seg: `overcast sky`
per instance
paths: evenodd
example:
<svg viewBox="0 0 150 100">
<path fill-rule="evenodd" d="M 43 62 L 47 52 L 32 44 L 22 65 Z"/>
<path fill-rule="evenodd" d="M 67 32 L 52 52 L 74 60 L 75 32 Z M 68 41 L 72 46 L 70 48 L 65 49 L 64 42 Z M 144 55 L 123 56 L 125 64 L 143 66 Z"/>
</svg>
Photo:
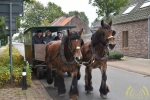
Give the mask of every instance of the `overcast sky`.
<svg viewBox="0 0 150 100">
<path fill-rule="evenodd" d="M 64 12 L 67 13 L 70 11 L 76 11 L 74 10 L 81 12 L 81 11 L 85 12 L 85 13 L 89 20 L 90 24 L 95 20 L 96 17 L 97 19 L 96 8 L 91 5 L 90 3 L 89 5 L 89 0 L 36 0 L 39 1 L 43 4 L 45 5 L 43 6 L 47 5 L 48 2 L 52 2 L 56 4 L 61 7 Z"/>
</svg>

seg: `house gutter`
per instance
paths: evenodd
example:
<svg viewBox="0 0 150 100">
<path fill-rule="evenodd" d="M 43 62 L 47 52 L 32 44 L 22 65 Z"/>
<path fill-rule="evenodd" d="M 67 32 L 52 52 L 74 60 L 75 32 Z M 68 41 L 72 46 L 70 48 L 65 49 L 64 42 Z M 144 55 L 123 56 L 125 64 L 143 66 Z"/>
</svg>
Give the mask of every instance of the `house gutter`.
<svg viewBox="0 0 150 100">
<path fill-rule="evenodd" d="M 150 15 L 148 18 L 148 59 L 150 59 Z"/>
</svg>

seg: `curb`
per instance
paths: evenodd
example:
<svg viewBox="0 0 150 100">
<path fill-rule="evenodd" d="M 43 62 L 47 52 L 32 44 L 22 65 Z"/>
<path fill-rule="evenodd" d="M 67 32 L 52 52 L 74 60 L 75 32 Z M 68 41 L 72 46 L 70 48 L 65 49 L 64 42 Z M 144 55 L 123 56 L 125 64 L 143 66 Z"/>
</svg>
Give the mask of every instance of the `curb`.
<svg viewBox="0 0 150 100">
<path fill-rule="evenodd" d="M 124 70 L 136 73 L 141 74 L 146 76 L 150 76 L 150 73 L 144 72 L 139 71 L 135 70 L 122 67 L 115 66 L 110 64 L 106 64 L 110 67 L 112 67 Z"/>
<path fill-rule="evenodd" d="M 37 93 L 38 94 L 40 95 L 41 99 L 39 100 L 54 100 L 52 98 L 46 90 L 42 83 L 37 79 L 38 80 L 32 80 L 32 84 L 34 89 Z"/>
</svg>

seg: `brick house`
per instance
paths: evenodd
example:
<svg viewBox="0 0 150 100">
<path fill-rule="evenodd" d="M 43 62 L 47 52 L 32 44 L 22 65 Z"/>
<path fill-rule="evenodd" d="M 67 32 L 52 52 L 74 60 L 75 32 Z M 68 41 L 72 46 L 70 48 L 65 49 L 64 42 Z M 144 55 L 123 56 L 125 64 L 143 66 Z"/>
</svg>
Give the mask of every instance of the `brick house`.
<svg viewBox="0 0 150 100">
<path fill-rule="evenodd" d="M 141 58 L 146 58 L 150 59 L 150 16 L 149 18 L 150 12 L 150 0 L 130 0 L 130 4 L 125 7 L 123 7 L 118 15 L 113 18 L 113 24 L 112 29 L 116 31 L 115 39 L 116 43 L 116 45 L 113 51 L 122 53 L 126 56 Z M 94 30 L 100 23 L 100 20 L 99 22 L 95 23 L 93 27 Z"/>
<path fill-rule="evenodd" d="M 120 14 L 114 17 L 113 24 L 113 29 L 116 30 L 117 33 L 115 37 L 117 43 L 115 48 L 114 51 L 120 52 L 127 56 L 135 57 L 146 58 L 150 59 L 150 31 L 149 27 L 150 27 L 148 23 L 149 23 L 150 7 L 150 0 L 130 0 L 130 4 L 123 8 L 122 9 L 120 12 Z M 148 30 L 149 28 L 149 32 Z"/>
<path fill-rule="evenodd" d="M 69 17 L 68 17 L 65 15 L 61 17 L 54 20 L 50 25 L 53 26 L 76 26 L 76 28 L 73 28 L 70 30 L 74 31 L 78 31 L 82 29 L 80 28 L 84 28 L 84 34 L 90 34 L 90 29 L 88 25 L 82 20 L 79 18 L 77 14 L 76 15 Z"/>
</svg>

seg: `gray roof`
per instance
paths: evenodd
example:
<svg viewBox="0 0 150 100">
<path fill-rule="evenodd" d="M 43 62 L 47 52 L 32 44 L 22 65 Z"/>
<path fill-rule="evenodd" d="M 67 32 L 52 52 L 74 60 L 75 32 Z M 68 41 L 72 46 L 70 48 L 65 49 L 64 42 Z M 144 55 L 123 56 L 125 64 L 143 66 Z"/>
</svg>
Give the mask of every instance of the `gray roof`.
<svg viewBox="0 0 150 100">
<path fill-rule="evenodd" d="M 97 20 L 99 21 L 92 23 L 91 28 L 91 30 L 97 30 L 101 25 L 101 20 Z"/>
<path fill-rule="evenodd" d="M 148 17 L 150 14 L 150 6 L 144 7 L 145 8 L 140 8 L 143 4 L 145 1 L 148 1 L 146 0 L 130 0 L 130 4 L 125 7 L 122 8 L 119 14 L 120 15 L 115 16 L 113 20 L 113 24 L 117 24 L 122 23 L 136 21 L 141 20 L 148 19 Z M 134 10 L 132 10 L 127 14 L 121 14 L 125 11 L 127 10 L 125 9 L 128 9 L 130 5 L 134 5 L 132 4 L 137 4 L 135 8 L 132 9 Z"/>
<path fill-rule="evenodd" d="M 97 22 L 93 23 L 92 22 L 92 27 L 98 27 L 99 28 L 101 24 L 100 22 L 102 21 L 98 20 Z"/>
</svg>

